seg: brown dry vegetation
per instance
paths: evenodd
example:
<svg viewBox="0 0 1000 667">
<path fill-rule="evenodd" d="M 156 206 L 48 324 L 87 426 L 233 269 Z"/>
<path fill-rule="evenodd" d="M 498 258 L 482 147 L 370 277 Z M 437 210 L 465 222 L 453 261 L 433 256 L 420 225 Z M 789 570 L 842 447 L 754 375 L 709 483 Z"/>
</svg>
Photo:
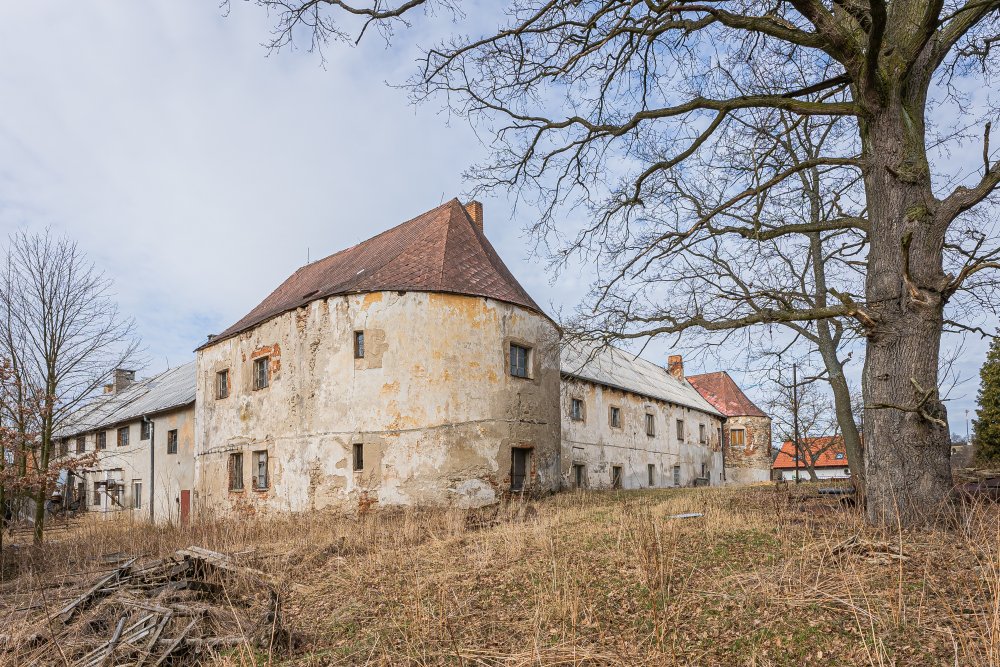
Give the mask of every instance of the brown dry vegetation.
<svg viewBox="0 0 1000 667">
<path fill-rule="evenodd" d="M 351 518 L 316 513 L 271 521 L 203 523 L 186 528 L 156 529 L 105 522 L 76 527 L 38 553 L 30 548 L 7 553 L 0 597 L 0 614 L 16 625 L 11 610 L 41 596 L 54 608 L 62 585 L 109 551 L 159 556 L 191 544 L 229 553 L 246 553 L 243 560 L 284 580 L 286 624 L 296 636 L 293 655 L 273 658 L 274 664 L 302 665 L 367 664 L 542 665 L 1000 665 L 1000 513 L 994 504 L 971 509 L 949 530 L 882 535 L 865 526 L 858 515 L 804 486 L 785 494 L 771 487 L 567 494 L 484 512 L 442 511 L 377 512 Z M 237 647 L 212 659 L 219 665 L 267 664 L 268 656 Z M 10 653 L 0 656 L 2 665 L 27 664 Z M 672 513 L 703 512 L 702 518 L 670 519 Z"/>
</svg>

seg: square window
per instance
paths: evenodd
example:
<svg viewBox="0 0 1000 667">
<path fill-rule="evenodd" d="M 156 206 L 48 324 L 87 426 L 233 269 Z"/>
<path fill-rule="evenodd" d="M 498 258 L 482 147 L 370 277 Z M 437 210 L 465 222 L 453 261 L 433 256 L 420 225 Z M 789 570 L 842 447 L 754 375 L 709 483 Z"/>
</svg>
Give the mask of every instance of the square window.
<svg viewBox="0 0 1000 667">
<path fill-rule="evenodd" d="M 529 378 L 529 374 L 530 348 L 512 343 L 510 345 L 510 375 L 514 377 Z"/>
<path fill-rule="evenodd" d="M 152 421 L 142 421 L 140 424 L 140 439 L 144 441 L 144 440 L 148 440 L 151 438 L 152 428 Z"/>
<path fill-rule="evenodd" d="M 677 438 L 679 442 L 684 442 L 685 438 L 685 434 L 684 421 L 681 419 L 676 419 L 676 428 Z"/>
<path fill-rule="evenodd" d="M 655 436 L 655 415 L 648 413 L 645 416 L 646 435 L 651 436 Z"/>
<path fill-rule="evenodd" d="M 363 330 L 361 331 L 355 331 L 353 335 L 354 337 L 354 356 L 357 360 L 365 357 L 365 335 Z"/>
<path fill-rule="evenodd" d="M 612 466 L 611 470 L 612 478 L 612 487 L 615 489 L 621 489 L 623 482 L 622 478 L 623 476 L 623 470 L 621 466 Z"/>
<path fill-rule="evenodd" d="M 128 446 L 129 442 L 129 427 L 122 427 L 117 429 L 117 447 L 123 447 Z"/>
<path fill-rule="evenodd" d="M 270 374 L 269 355 L 255 359 L 253 362 L 253 387 L 255 391 L 269 387 Z"/>
<path fill-rule="evenodd" d="M 229 370 L 227 369 L 216 372 L 216 400 L 226 399 L 229 395 Z"/>
<path fill-rule="evenodd" d="M 730 447 L 745 447 L 745 429 L 735 429 L 730 429 Z"/>
<path fill-rule="evenodd" d="M 99 431 L 96 436 L 96 450 L 105 450 L 107 447 L 107 431 Z"/>
<path fill-rule="evenodd" d="M 178 431 L 175 429 L 167 431 L 167 454 L 177 454 L 178 448 Z"/>
<path fill-rule="evenodd" d="M 254 452 L 254 456 L 255 474 L 253 478 L 253 487 L 257 490 L 263 490 L 268 488 L 269 482 L 268 459 L 268 452 L 264 450 Z"/>
<path fill-rule="evenodd" d="M 655 464 L 647 464 L 647 476 L 648 486 L 652 487 L 655 486 Z"/>
<path fill-rule="evenodd" d="M 355 443 L 353 446 L 353 471 L 360 471 L 364 469 L 364 447 L 363 443 Z"/>
<path fill-rule="evenodd" d="M 572 398 L 571 401 L 571 408 L 570 412 L 572 421 L 583 421 L 584 408 L 582 399 Z"/>
<path fill-rule="evenodd" d="M 76 436 L 76 453 L 84 453 L 86 449 L 85 436 Z"/>
<path fill-rule="evenodd" d="M 244 487 L 243 476 L 243 453 L 232 453 L 229 457 L 229 490 L 234 492 L 243 491 Z"/>
</svg>

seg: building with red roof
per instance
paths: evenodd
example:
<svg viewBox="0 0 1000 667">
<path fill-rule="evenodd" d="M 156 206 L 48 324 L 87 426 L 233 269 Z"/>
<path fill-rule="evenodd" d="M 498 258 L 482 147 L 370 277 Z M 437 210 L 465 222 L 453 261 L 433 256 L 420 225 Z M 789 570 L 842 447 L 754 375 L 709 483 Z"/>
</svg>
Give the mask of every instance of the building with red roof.
<svg viewBox="0 0 1000 667">
<path fill-rule="evenodd" d="M 714 407 L 725 416 L 722 435 L 725 473 L 726 481 L 732 483 L 750 483 L 766 481 L 770 478 L 771 456 L 771 418 L 751 401 L 726 371 L 687 376 L 687 381 Z M 679 373 L 683 373 L 681 357 L 671 357 L 667 365 L 680 365 Z"/>
<path fill-rule="evenodd" d="M 846 479 L 851 475 L 845 446 L 842 436 L 800 438 L 798 453 L 794 441 L 785 441 L 775 457 L 772 467 L 775 476 L 787 480 L 795 480 L 797 470 L 799 478 L 805 480 L 812 479 L 808 469 L 811 465 L 819 479 Z"/>
</svg>

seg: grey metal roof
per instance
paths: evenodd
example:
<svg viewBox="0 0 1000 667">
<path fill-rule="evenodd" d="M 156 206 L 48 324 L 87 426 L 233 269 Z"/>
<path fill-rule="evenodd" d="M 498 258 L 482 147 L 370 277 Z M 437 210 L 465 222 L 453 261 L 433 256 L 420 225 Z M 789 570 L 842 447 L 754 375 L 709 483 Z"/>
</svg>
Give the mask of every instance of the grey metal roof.
<svg viewBox="0 0 1000 667">
<path fill-rule="evenodd" d="M 609 346 L 605 347 L 582 347 L 577 344 L 564 344 L 561 353 L 561 372 L 566 375 L 712 414 L 723 415 L 701 396 L 687 380 L 679 380 L 671 375 L 663 367 L 623 350 Z"/>
<path fill-rule="evenodd" d="M 168 370 L 153 377 L 137 381 L 125 389 L 115 394 L 101 396 L 69 417 L 57 432 L 55 437 L 69 437 L 116 424 L 135 420 L 143 416 L 162 412 L 191 404 L 195 401 L 196 383 L 196 362 L 192 361 L 181 366 Z"/>
</svg>

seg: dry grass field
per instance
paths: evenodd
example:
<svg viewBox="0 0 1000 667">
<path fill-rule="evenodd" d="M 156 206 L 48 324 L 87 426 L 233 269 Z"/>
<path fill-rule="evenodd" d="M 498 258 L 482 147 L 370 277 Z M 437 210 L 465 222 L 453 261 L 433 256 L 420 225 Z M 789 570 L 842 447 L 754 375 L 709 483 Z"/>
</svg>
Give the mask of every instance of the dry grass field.
<svg viewBox="0 0 1000 667">
<path fill-rule="evenodd" d="M 292 632 L 292 650 L 282 653 L 237 646 L 199 657 L 204 664 L 231 665 L 813 665 L 1000 665 L 1000 513 L 994 504 L 970 509 L 940 532 L 880 533 L 864 527 L 856 513 L 804 486 L 781 492 L 770 485 L 744 489 L 685 489 L 637 492 L 565 494 L 480 512 L 439 511 L 370 512 L 355 518 L 318 514 L 272 520 L 215 522 L 163 529 L 109 522 L 82 525 L 57 534 L 45 549 L 17 548 L 4 555 L 0 611 L 14 635 L 60 601 L 60 591 L 112 551 L 156 558 L 192 544 L 237 556 L 243 564 L 265 571 L 282 583 L 285 625 Z M 29 665 L 31 654 L 14 649 L 0 655 L 0 665 Z M 703 513 L 702 518 L 670 518 L 685 511 Z M 34 603 L 34 615 L 16 611 Z"/>
</svg>

